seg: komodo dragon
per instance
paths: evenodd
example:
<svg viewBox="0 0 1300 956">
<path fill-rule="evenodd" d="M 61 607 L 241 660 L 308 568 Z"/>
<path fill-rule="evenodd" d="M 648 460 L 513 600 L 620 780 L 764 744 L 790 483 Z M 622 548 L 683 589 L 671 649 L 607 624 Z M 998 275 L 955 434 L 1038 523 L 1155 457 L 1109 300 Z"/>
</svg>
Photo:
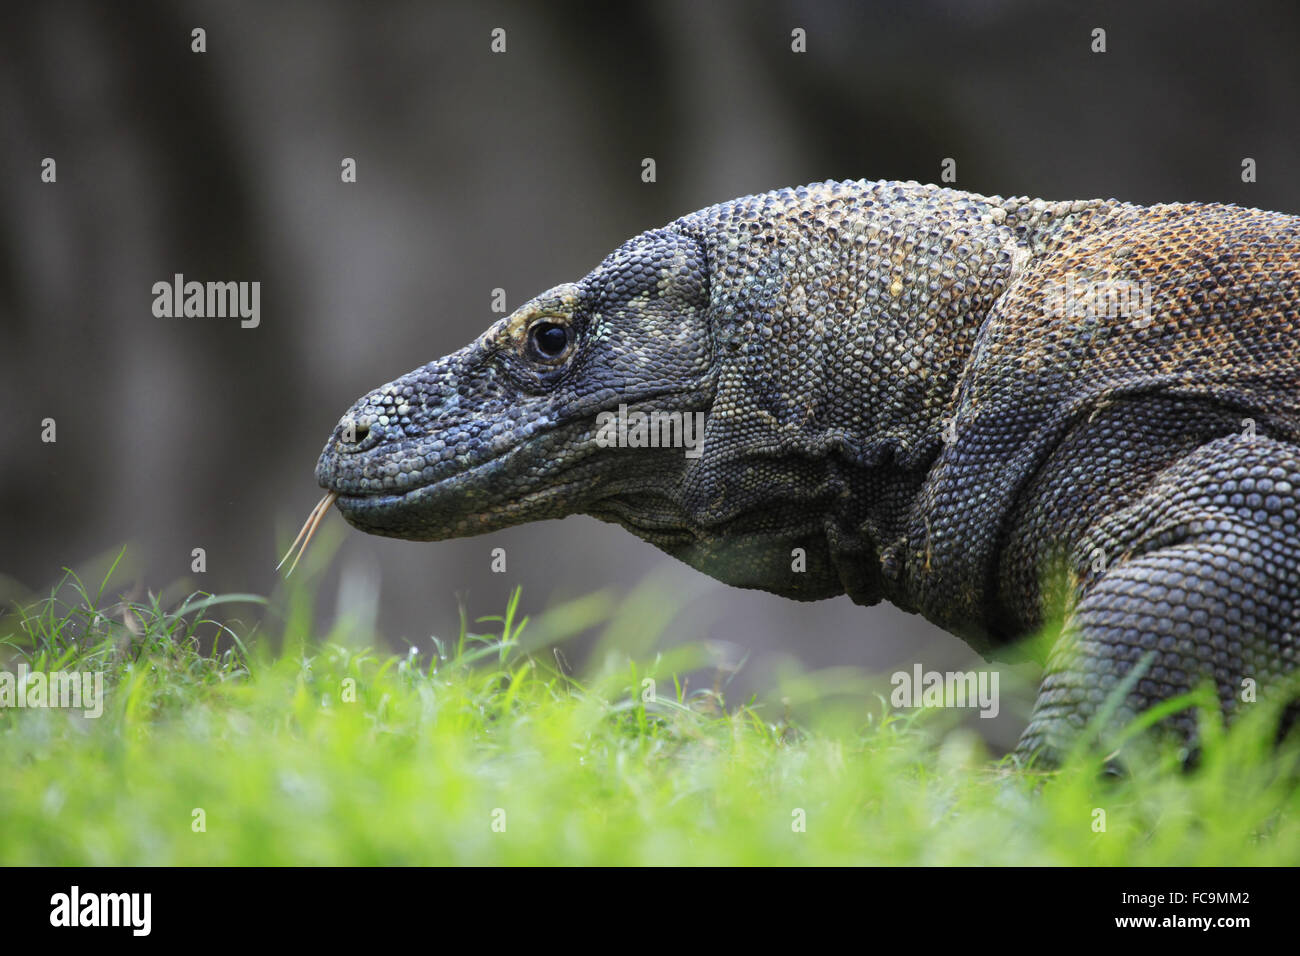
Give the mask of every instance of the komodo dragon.
<svg viewBox="0 0 1300 956">
<path fill-rule="evenodd" d="M 1050 617 L 1052 570 L 1064 573 L 1070 604 L 1018 754 L 1052 761 L 1114 692 L 1122 718 L 1211 680 L 1226 714 L 1242 709 L 1243 687 L 1277 688 L 1296 667 L 1300 627 L 1300 217 L 1218 204 L 1133 205 L 1111 200 L 1063 201 L 989 197 L 909 182 L 829 182 L 749 196 L 703 209 L 627 241 L 584 278 L 546 291 L 491 327 L 475 342 L 372 391 L 349 409 L 326 444 L 315 473 L 327 493 L 309 525 L 335 503 L 349 523 L 366 532 L 415 540 L 442 540 L 580 512 L 615 523 L 719 581 L 809 601 L 846 593 L 860 605 L 887 601 L 925 617 L 987 654 L 1041 628 Z M 622 407 L 626 424 L 639 412 L 706 413 L 702 448 L 660 447 L 610 447 L 607 416 Z M 1196 734 L 1190 709 L 1165 722 L 1187 740 Z M 659 415 L 667 446 L 679 416 Z"/>
</svg>

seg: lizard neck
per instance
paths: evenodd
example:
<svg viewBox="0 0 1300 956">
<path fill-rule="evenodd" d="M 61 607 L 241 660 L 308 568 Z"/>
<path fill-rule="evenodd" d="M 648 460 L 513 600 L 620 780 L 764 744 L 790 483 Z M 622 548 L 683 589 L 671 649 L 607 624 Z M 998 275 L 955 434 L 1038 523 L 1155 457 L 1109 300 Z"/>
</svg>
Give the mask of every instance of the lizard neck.
<svg viewBox="0 0 1300 956">
<path fill-rule="evenodd" d="M 730 216 L 747 224 L 743 229 L 701 229 L 720 218 L 715 208 L 675 224 L 704 243 L 711 263 L 711 328 L 717 373 L 703 456 L 683 477 L 681 499 L 697 539 L 715 558 L 705 570 L 725 580 L 805 599 L 844 593 L 867 605 L 886 598 L 909 610 L 916 607 L 903 577 L 892 573 L 891 561 L 914 518 L 920 491 L 945 442 L 945 423 L 988 310 L 1006 288 L 1024 257 L 1019 220 L 1006 212 L 1020 203 L 914 184 L 831 183 L 728 203 Z M 744 581 L 726 573 L 732 561 L 716 555 L 743 549 Z"/>
</svg>

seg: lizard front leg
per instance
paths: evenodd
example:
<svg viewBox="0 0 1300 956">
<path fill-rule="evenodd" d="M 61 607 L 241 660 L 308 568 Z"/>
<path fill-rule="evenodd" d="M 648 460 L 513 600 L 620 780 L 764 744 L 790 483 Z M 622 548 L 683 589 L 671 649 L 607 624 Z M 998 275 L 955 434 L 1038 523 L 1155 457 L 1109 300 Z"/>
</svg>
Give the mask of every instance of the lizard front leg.
<svg viewBox="0 0 1300 956">
<path fill-rule="evenodd" d="M 1091 561 L 1058 645 L 1053 652 L 1029 724 L 1018 745 L 1017 756 L 1055 762 L 1140 662 L 1144 667 L 1123 696 L 1114 718 L 1121 724 L 1159 701 L 1190 691 L 1204 681 L 1212 683 L 1227 717 L 1240 710 L 1250 680 L 1264 697 L 1296 669 L 1300 643 L 1300 451 L 1295 446 L 1264 438 L 1230 437 L 1205 444 L 1161 473 L 1137 502 L 1097 521 L 1078 549 L 1079 564 Z M 1197 719 L 1191 710 L 1169 717 L 1168 725 L 1185 739 L 1194 743 Z"/>
</svg>

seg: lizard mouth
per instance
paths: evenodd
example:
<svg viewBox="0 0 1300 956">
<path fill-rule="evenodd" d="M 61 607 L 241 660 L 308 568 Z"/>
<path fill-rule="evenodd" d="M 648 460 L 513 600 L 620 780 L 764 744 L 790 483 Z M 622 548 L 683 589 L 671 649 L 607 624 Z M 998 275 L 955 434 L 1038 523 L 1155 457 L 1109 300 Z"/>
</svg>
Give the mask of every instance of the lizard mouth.
<svg viewBox="0 0 1300 956">
<path fill-rule="evenodd" d="M 349 523 L 364 530 L 392 535 L 396 532 L 383 530 L 388 521 L 422 507 L 420 502 L 427 502 L 435 512 L 439 506 L 434 497 L 450 486 L 470 481 L 510 455 L 488 459 L 442 476 L 428 483 L 401 490 L 380 489 L 371 491 L 351 487 L 333 472 L 321 483 L 327 492 L 313 508 L 282 559 L 276 567 L 277 571 L 293 556 L 285 578 L 292 574 L 306 551 L 317 530 L 334 505 Z"/>
<path fill-rule="evenodd" d="M 293 556 L 285 577 L 292 575 L 319 527 L 332 507 L 336 507 L 350 525 L 375 533 L 402 536 L 394 530 L 386 530 L 394 519 L 416 510 L 438 512 L 438 495 L 448 486 L 462 483 L 501 459 L 493 459 L 451 474 L 427 484 L 400 491 L 342 491 L 329 486 L 326 493 L 313 508 L 282 559 L 276 567 L 277 571 Z M 458 496 L 454 490 L 448 497 Z"/>
<path fill-rule="evenodd" d="M 582 468 L 589 454 L 575 455 L 572 448 L 564 465 L 554 470 L 545 487 L 515 495 L 501 494 L 507 489 L 514 457 L 527 451 L 528 445 L 518 445 L 496 456 L 447 473 L 420 485 L 402 489 L 361 490 L 332 474 L 322 483 L 327 491 L 312 510 L 276 570 L 293 558 L 285 577 L 292 574 L 331 507 L 336 507 L 348 523 L 365 532 L 411 540 L 439 540 L 485 533 L 507 525 L 525 522 L 555 503 L 571 501 L 570 495 L 585 488 L 583 481 L 566 476 Z M 545 456 L 555 463 L 559 456 Z"/>
<path fill-rule="evenodd" d="M 524 445 L 500 455 L 410 489 L 367 493 L 337 492 L 333 503 L 350 525 L 369 533 L 412 540 L 435 540 L 476 535 L 548 515 L 542 512 L 571 512 L 574 496 L 590 486 L 579 477 L 590 469 L 590 452 L 576 456 L 571 449 L 569 458 L 560 464 L 555 456 L 545 456 L 551 464 L 549 476 L 542 487 L 512 490 L 512 478 L 518 470 L 512 466 L 516 456 L 529 452 Z"/>
<path fill-rule="evenodd" d="M 585 435 L 571 427 L 574 419 L 584 420 L 605 409 L 597 406 L 585 409 L 565 408 L 550 425 L 533 429 L 520 443 L 497 449 L 476 461 L 458 462 L 421 483 L 402 487 L 361 488 L 357 458 L 340 455 L 328 444 L 317 469 L 318 480 L 326 493 L 313 509 L 280 566 L 298 549 L 288 573 L 292 573 L 329 509 L 335 506 L 349 524 L 365 532 L 402 539 L 433 541 L 481 534 L 524 522 L 574 513 L 606 484 L 591 460 L 598 452 L 596 425 L 592 424 Z M 382 439 L 370 429 L 365 437 L 372 443 L 359 453 L 381 462 L 396 457 L 399 451 L 382 445 Z M 678 389 L 657 387 L 623 399 L 629 405 L 645 403 L 668 396 L 683 398 Z M 529 490 L 519 487 L 523 474 L 532 484 L 543 483 Z M 522 468 L 517 461 L 522 455 L 526 460 Z"/>
</svg>

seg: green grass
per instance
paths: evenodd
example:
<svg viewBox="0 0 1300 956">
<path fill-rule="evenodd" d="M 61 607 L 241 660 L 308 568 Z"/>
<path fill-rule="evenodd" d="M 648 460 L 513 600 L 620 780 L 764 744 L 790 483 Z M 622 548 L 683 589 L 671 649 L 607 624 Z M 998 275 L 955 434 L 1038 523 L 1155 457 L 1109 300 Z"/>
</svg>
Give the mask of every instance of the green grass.
<svg viewBox="0 0 1300 956">
<path fill-rule="evenodd" d="M 173 608 L 158 600 L 112 601 L 72 577 L 49 597 L 0 618 L 0 668 L 24 661 L 34 670 L 103 670 L 109 693 L 98 720 L 59 709 L 0 710 L 0 864 L 1278 864 L 1300 863 L 1300 788 L 1295 747 L 1276 750 L 1250 718 L 1225 733 L 1207 715 L 1204 756 L 1195 772 L 1182 772 L 1170 751 L 1120 780 L 1101 773 L 1105 753 L 1081 750 L 1058 773 L 1028 773 L 989 758 L 976 736 L 953 726 L 950 712 L 891 713 L 878 698 L 829 694 L 814 673 L 790 682 L 798 719 L 786 719 L 783 707 L 725 702 L 712 690 L 684 692 L 672 677 L 699 663 L 688 651 L 633 661 L 618 653 L 619 635 L 657 605 L 652 595 L 633 594 L 619 608 L 599 596 L 553 609 L 529 624 L 517 596 L 503 615 L 468 626 L 434 656 L 376 654 L 343 629 L 317 637 L 306 585 L 278 596 L 269 616 L 278 627 L 249 637 L 229 622 L 259 598 L 192 596 Z M 550 644 L 612 614 L 597 668 L 579 678 L 564 674 Z M 645 692 L 648 677 L 658 682 L 653 700 Z"/>
</svg>

